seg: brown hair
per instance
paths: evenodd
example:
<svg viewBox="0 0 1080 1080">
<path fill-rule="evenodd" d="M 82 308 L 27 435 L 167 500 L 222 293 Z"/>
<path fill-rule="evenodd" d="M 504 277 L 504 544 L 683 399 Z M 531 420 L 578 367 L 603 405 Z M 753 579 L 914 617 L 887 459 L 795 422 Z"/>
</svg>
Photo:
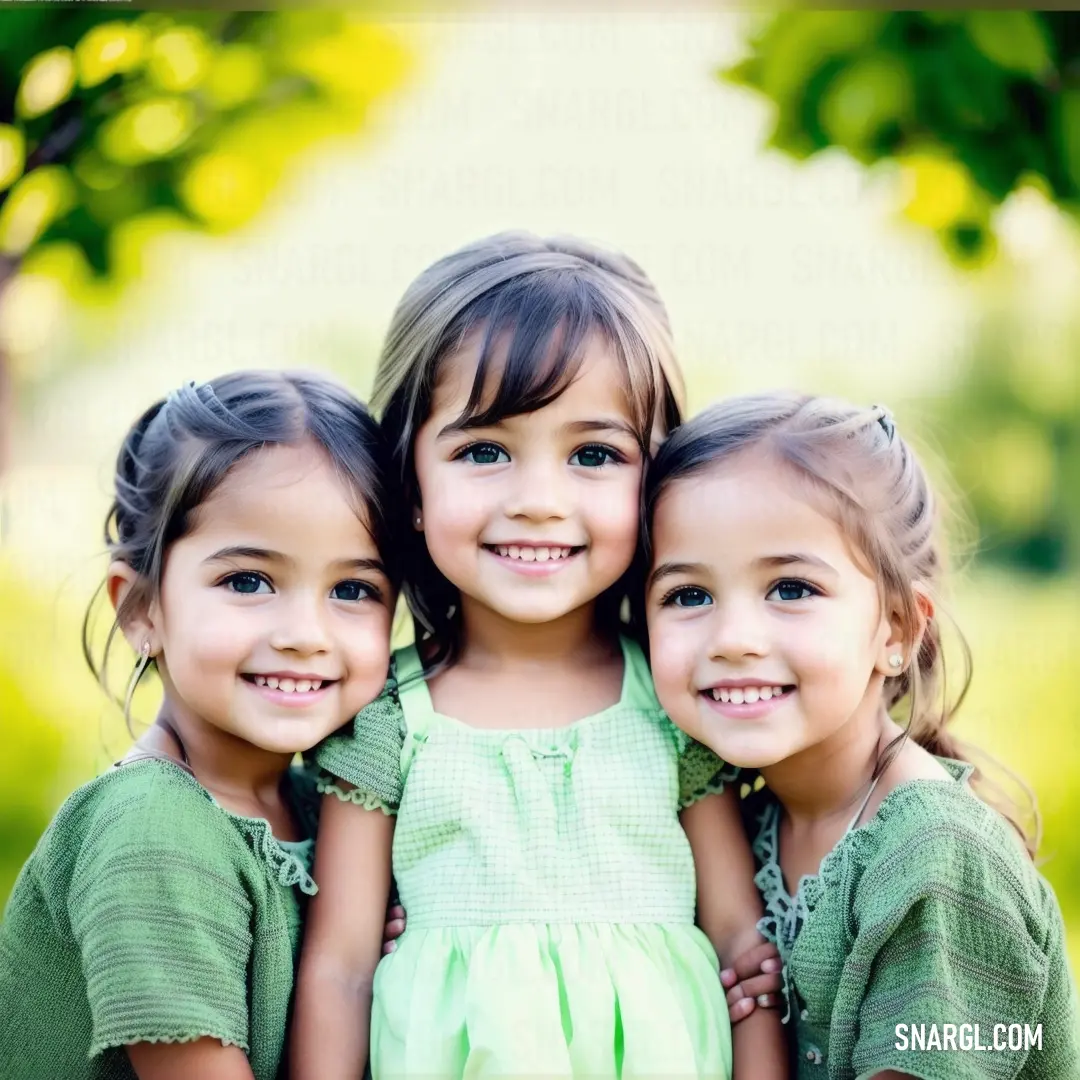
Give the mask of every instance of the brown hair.
<svg viewBox="0 0 1080 1080">
<path fill-rule="evenodd" d="M 113 499 L 105 521 L 105 540 L 110 555 L 138 572 L 141 582 L 127 594 L 109 631 L 100 664 L 94 659 L 90 632 L 94 601 L 89 606 L 83 626 L 83 652 L 90 669 L 102 684 L 107 686 L 107 660 L 115 634 L 131 614 L 158 593 L 169 547 L 192 529 L 196 510 L 206 502 L 241 458 L 264 447 L 312 441 L 323 450 L 355 499 L 355 508 L 371 532 L 393 585 L 400 579 L 396 540 L 402 529 L 394 517 L 399 503 L 389 497 L 389 454 L 379 428 L 362 403 L 335 381 L 313 372 L 240 371 L 199 384 L 190 383 L 150 406 L 129 429 L 116 460 Z"/>
<path fill-rule="evenodd" d="M 709 408 L 677 429 L 659 452 L 647 479 L 644 524 L 650 530 L 659 498 L 671 484 L 751 449 L 763 451 L 793 471 L 805 484 L 809 493 L 838 522 L 877 580 L 883 604 L 897 605 L 908 640 L 914 640 L 919 619 L 916 585 L 935 597 L 945 569 L 945 547 L 941 532 L 941 511 L 925 470 L 909 443 L 897 431 L 890 413 L 882 407 L 861 408 L 835 399 L 790 393 L 772 393 L 731 398 Z M 875 774 L 884 770 L 908 736 L 935 755 L 968 761 L 971 753 L 946 729 L 966 695 L 971 676 L 971 654 L 960 630 L 955 630 L 964 664 L 956 695 L 948 694 L 940 618 L 936 615 L 927 622 L 913 661 L 903 672 L 885 679 L 884 700 L 889 711 L 908 701 L 907 731 L 884 750 Z M 1013 822 L 1033 854 L 1038 842 L 1038 826 L 1028 829 L 1021 822 L 1026 815 L 977 769 L 974 779 L 982 794 Z"/>
<path fill-rule="evenodd" d="M 639 442 L 647 455 L 655 424 L 666 434 L 681 420 L 683 384 L 674 353 L 667 313 L 656 289 L 640 267 L 626 256 L 574 238 L 541 238 L 525 232 L 506 232 L 470 244 L 432 264 L 408 287 L 393 315 L 376 374 L 372 403 L 391 442 L 394 475 L 409 506 L 419 503 L 413 456 L 415 434 L 427 419 L 443 361 L 457 351 L 471 331 L 482 334 L 477 372 L 461 422 L 472 428 L 541 409 L 564 392 L 579 370 L 587 337 L 598 333 L 613 350 L 623 369 Z M 406 566 L 404 592 L 413 615 L 417 639 L 429 638 L 434 646 L 432 665 L 452 662 L 461 647 L 457 589 L 434 567 L 423 536 L 407 529 L 404 540 Z M 634 591 L 628 578 L 607 592 L 598 605 L 601 620 L 616 619 L 624 598 Z M 502 360 L 494 395 L 484 402 L 497 353 Z"/>
</svg>

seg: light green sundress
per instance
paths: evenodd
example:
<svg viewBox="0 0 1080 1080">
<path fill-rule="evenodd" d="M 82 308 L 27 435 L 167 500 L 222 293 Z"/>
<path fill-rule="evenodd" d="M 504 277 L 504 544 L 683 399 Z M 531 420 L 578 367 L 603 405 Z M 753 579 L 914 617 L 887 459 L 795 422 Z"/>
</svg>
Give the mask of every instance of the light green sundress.
<svg viewBox="0 0 1080 1080">
<path fill-rule="evenodd" d="M 434 710 L 415 647 L 399 650 L 388 689 L 347 728 L 317 749 L 316 760 L 327 773 L 321 789 L 366 807 L 397 814 L 392 864 L 408 928 L 376 971 L 371 1029 L 371 1068 L 374 1079 L 489 1077 L 730 1077 L 731 1034 L 716 954 L 695 923 L 695 870 L 689 844 L 677 818 L 680 808 L 721 789 L 730 776 L 718 758 L 677 730 L 658 706 L 645 658 L 635 643 L 623 640 L 625 666 L 621 696 L 616 705 L 564 727 L 520 730 L 475 728 Z M 342 791 L 334 776 L 356 786 Z"/>
<path fill-rule="evenodd" d="M 374 1079 L 468 1077 L 731 1077 L 731 1039 L 727 1007 L 712 945 L 694 924 L 694 872 L 689 843 L 678 821 L 678 809 L 721 789 L 730 777 L 717 757 L 677 729 L 660 709 L 644 655 L 632 641 L 623 640 L 624 679 L 618 703 L 565 727 L 518 730 L 477 729 L 434 710 L 415 647 L 396 653 L 395 673 L 381 697 L 317 752 L 325 792 L 396 815 L 392 866 L 408 920 L 406 932 L 376 971 L 370 1058 Z M 332 777 L 356 785 L 343 793 Z"/>
</svg>

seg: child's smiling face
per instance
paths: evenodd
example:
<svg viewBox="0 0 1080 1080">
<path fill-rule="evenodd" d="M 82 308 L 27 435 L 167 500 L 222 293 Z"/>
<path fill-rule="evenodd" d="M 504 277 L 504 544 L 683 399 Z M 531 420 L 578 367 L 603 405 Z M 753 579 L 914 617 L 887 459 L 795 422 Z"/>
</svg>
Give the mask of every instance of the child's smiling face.
<svg viewBox="0 0 1080 1080">
<path fill-rule="evenodd" d="M 266 750 L 287 753 L 308 749 L 371 701 L 383 686 L 389 659 L 390 622 L 394 596 L 375 543 L 355 508 L 356 503 L 324 454 L 312 444 L 269 446 L 242 459 L 197 511 L 194 528 L 168 549 L 159 596 L 149 606 L 149 627 L 170 709 L 190 723 L 206 723 Z"/>
<path fill-rule="evenodd" d="M 767 767 L 825 741 L 853 721 L 878 714 L 893 634 L 879 599 L 877 583 L 868 575 L 838 524 L 816 508 L 791 469 L 759 453 L 748 452 L 673 483 L 661 495 L 654 516 L 647 609 L 652 669 L 659 700 L 677 725 L 736 766 Z"/>
<path fill-rule="evenodd" d="M 581 609 L 618 581 L 631 564 L 637 545 L 643 456 L 633 425 L 621 365 L 599 335 L 588 339 L 580 370 L 565 390 L 544 407 L 481 427 L 462 427 L 456 423 L 467 408 L 476 373 L 478 337 L 472 337 L 457 354 L 446 361 L 433 396 L 431 414 L 416 436 L 415 464 L 426 543 L 435 566 L 461 591 L 463 607 L 471 605 L 514 623 L 547 623 Z"/>
</svg>

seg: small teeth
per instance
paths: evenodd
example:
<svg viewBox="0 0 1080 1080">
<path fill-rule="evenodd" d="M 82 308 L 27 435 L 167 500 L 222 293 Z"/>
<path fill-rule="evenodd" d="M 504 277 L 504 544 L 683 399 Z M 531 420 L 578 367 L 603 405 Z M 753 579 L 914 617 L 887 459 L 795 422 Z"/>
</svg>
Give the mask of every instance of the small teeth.
<svg viewBox="0 0 1080 1080">
<path fill-rule="evenodd" d="M 783 686 L 763 686 L 761 687 L 727 688 L 712 688 L 709 692 L 714 700 L 726 703 L 739 704 L 751 704 L 759 701 L 768 701 L 775 697 L 783 696 L 784 690 Z"/>
<path fill-rule="evenodd" d="M 282 678 L 272 676 L 254 675 L 256 685 L 273 689 L 277 689 L 287 693 L 304 693 L 319 690 L 323 685 L 324 680 L 317 680 Z"/>
<path fill-rule="evenodd" d="M 542 562 L 558 560 L 568 558 L 574 550 L 570 547 L 546 546 L 531 547 L 514 545 L 490 545 L 500 556 L 527 562 Z"/>
</svg>

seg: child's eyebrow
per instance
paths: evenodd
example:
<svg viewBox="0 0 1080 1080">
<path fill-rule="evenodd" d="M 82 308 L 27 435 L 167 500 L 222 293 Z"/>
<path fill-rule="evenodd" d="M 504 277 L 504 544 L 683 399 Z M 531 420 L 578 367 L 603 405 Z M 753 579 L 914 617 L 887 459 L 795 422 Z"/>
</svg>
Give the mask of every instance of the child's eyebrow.
<svg viewBox="0 0 1080 1080">
<path fill-rule="evenodd" d="M 205 559 L 204 563 L 242 559 L 291 564 L 296 561 L 289 556 L 269 549 L 240 545 L 227 547 L 217 551 Z M 380 559 L 366 557 L 356 558 L 345 557 L 334 561 L 330 566 L 335 570 L 368 570 L 387 575 L 385 565 Z"/>
<path fill-rule="evenodd" d="M 618 432 L 626 435 L 637 442 L 639 437 L 637 432 L 628 422 L 615 418 L 600 418 L 575 421 L 565 425 L 565 430 L 575 434 L 591 432 Z"/>
<path fill-rule="evenodd" d="M 204 560 L 204 563 L 234 559 L 250 559 L 264 561 L 273 561 L 286 562 L 290 561 L 287 556 L 272 550 L 248 546 L 239 545 L 226 547 L 218 550 Z"/>
<path fill-rule="evenodd" d="M 787 553 L 762 557 L 757 560 L 758 565 L 769 567 L 781 567 L 796 564 L 803 564 L 817 567 L 833 574 L 837 573 L 834 567 L 824 560 L 806 553 Z"/>
<path fill-rule="evenodd" d="M 596 418 L 569 422 L 562 429 L 569 433 L 576 434 L 595 432 L 617 432 L 623 434 L 637 442 L 640 438 L 632 425 L 618 418 Z M 499 428 L 505 426 L 505 422 L 514 417 L 507 417 L 490 424 L 478 425 L 472 423 L 470 419 L 452 421 L 441 429 L 436 437 L 436 441 L 452 436 L 474 428 Z"/>
<path fill-rule="evenodd" d="M 650 588 L 657 584 L 663 578 L 682 575 L 693 576 L 699 576 L 705 572 L 704 564 L 697 563 L 690 563 L 668 562 L 659 565 L 650 574 L 648 584 Z"/>
<path fill-rule="evenodd" d="M 440 430 L 436 436 L 436 441 L 442 440 L 446 438 L 458 435 L 479 425 L 473 425 L 469 418 L 455 420 L 446 425 Z M 502 421 L 484 426 L 489 427 L 499 427 Z"/>
</svg>

